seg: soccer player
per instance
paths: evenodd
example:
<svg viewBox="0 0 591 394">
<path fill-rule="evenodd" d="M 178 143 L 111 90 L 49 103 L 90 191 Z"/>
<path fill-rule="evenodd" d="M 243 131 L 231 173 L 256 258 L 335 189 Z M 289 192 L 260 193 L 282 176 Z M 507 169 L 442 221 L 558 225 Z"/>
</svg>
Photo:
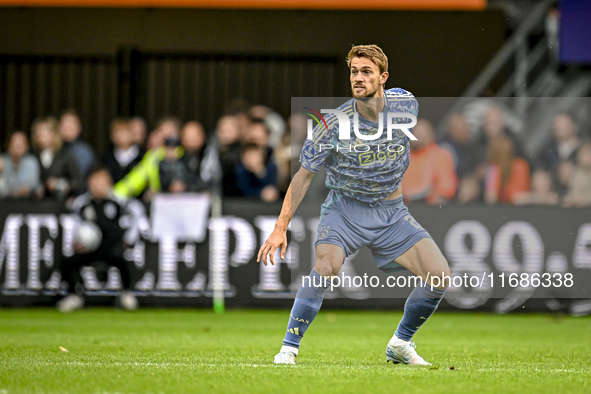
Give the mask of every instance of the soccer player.
<svg viewBox="0 0 591 394">
<path fill-rule="evenodd" d="M 400 187 L 401 180 L 409 163 L 409 135 L 397 129 L 388 142 L 385 130 L 380 137 L 372 141 L 369 152 L 358 152 L 347 147 L 360 143 L 351 129 L 351 141 L 341 141 L 343 149 L 335 149 L 340 125 L 333 113 L 325 117 L 329 129 L 316 127 L 312 139 L 306 139 L 300 158 L 301 167 L 292 180 L 274 230 L 259 251 L 257 259 L 266 265 L 268 257 L 273 265 L 275 252 L 280 248 L 280 257 L 284 260 L 287 243 L 286 232 L 288 224 L 305 194 L 315 173 L 324 165 L 327 173 L 326 184 L 331 190 L 321 210 L 314 268 L 297 293 L 281 350 L 274 358 L 275 364 L 295 364 L 301 339 L 319 311 L 326 291 L 331 286 L 330 277 L 337 275 L 345 259 L 364 246 L 369 247 L 379 268 L 386 272 L 407 269 L 422 279 L 420 285 L 413 290 L 405 304 L 403 317 L 386 348 L 386 360 L 396 363 L 419 365 L 431 365 L 418 355 L 411 338 L 436 309 L 447 288 L 450 271 L 446 260 L 428 232 L 415 221 L 404 204 Z M 387 122 L 378 118 L 382 113 L 385 119 L 388 112 L 418 115 L 418 104 L 413 95 L 400 88 L 385 90 L 384 85 L 389 77 L 387 57 L 377 45 L 360 45 L 352 48 L 347 56 L 353 99 L 337 108 L 348 115 L 353 130 L 354 119 L 358 117 L 358 131 L 366 136 L 378 133 L 378 126 Z M 408 118 L 396 117 L 398 123 L 409 123 Z"/>
</svg>

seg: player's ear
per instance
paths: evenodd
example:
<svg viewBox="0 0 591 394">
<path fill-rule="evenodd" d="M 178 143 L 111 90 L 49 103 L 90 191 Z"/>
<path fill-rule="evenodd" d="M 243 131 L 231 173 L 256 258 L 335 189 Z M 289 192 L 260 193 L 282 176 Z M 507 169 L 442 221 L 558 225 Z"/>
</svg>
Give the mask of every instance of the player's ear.
<svg viewBox="0 0 591 394">
<path fill-rule="evenodd" d="M 385 84 L 389 76 L 389 73 L 387 72 L 385 72 L 381 74 L 380 79 L 380 84 L 383 85 Z"/>
</svg>

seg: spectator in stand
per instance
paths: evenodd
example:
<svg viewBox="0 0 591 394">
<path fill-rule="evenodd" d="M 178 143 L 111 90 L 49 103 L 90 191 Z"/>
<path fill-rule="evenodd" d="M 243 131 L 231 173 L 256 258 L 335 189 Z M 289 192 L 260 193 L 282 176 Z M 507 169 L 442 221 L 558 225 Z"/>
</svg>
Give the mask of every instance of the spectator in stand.
<svg viewBox="0 0 591 394">
<path fill-rule="evenodd" d="M 34 151 L 40 166 L 40 179 L 41 183 L 38 193 L 38 197 L 51 197 L 62 200 L 70 196 L 76 196 L 82 192 L 84 182 L 82 172 L 72 152 L 62 144 L 62 141 L 58 131 L 58 123 L 56 119 L 52 117 L 48 117 L 34 121 L 32 126 L 33 142 Z"/>
<path fill-rule="evenodd" d="M 271 161 L 266 162 L 266 153 L 261 147 L 253 143 L 248 143 L 242 147 L 241 163 L 236 167 L 235 174 L 237 184 L 242 196 L 258 198 L 266 202 L 271 202 L 276 201 L 279 197 L 279 192 L 275 186 L 277 171 L 275 164 Z"/>
<path fill-rule="evenodd" d="M 22 131 L 17 131 L 10 136 L 7 149 L 7 154 L 2 155 L 2 177 L 4 180 L 2 183 L 4 188 L 0 192 L 0 197 L 6 197 L 25 198 L 33 196 L 40 186 L 40 175 L 39 164 L 33 155 L 28 153 L 29 147 L 26 135 Z"/>
<path fill-rule="evenodd" d="M 240 195 L 234 175 L 235 168 L 240 161 L 240 153 L 241 149 L 240 136 L 237 118 L 231 115 L 226 115 L 218 120 L 215 133 L 218 141 L 219 157 L 222 175 L 222 188 L 224 196 L 236 196 Z"/>
<path fill-rule="evenodd" d="M 155 130 L 150 135 L 148 139 L 148 150 L 139 163 L 120 181 L 115 184 L 114 189 L 114 194 L 122 198 L 139 197 L 141 194 L 145 200 L 149 201 L 155 192 L 159 192 L 161 188 L 159 172 L 159 165 L 166 155 L 166 150 L 163 145 L 168 138 L 173 138 L 178 139 L 180 126 L 180 121 L 175 118 L 168 117 L 159 121 Z M 178 159 L 182 156 L 182 148 L 179 147 L 174 150 Z"/>
<path fill-rule="evenodd" d="M 136 116 L 130 119 L 130 125 L 132 133 L 132 138 L 133 144 L 139 147 L 141 154 L 145 153 L 146 138 L 147 132 L 147 128 L 145 120 L 142 117 Z"/>
<path fill-rule="evenodd" d="M 497 105 L 492 105 L 485 114 L 483 125 L 483 134 L 484 140 L 482 141 L 488 150 L 491 141 L 497 137 L 503 135 L 509 137 L 513 144 L 513 151 L 516 156 L 520 157 L 524 157 L 524 153 L 520 142 L 515 133 L 511 132 L 506 125 L 505 115 L 502 108 Z"/>
<path fill-rule="evenodd" d="M 413 131 L 417 141 L 411 141 L 410 163 L 402 182 L 402 189 L 404 200 L 408 203 L 415 201 L 424 201 L 430 204 L 443 204 L 455 197 L 458 181 L 452 156 L 448 151 L 438 146 L 435 140 L 435 134 L 432 124 L 424 119 L 419 119 Z"/>
<path fill-rule="evenodd" d="M 185 192 L 187 188 L 186 184 L 187 176 L 187 168 L 178 156 L 177 151 L 181 144 L 180 140 L 174 137 L 168 137 L 164 144 L 165 157 L 159 162 L 159 177 L 160 187 L 163 192 L 174 193 L 180 193 Z"/>
<path fill-rule="evenodd" d="M 557 189 L 560 196 L 563 197 L 568 193 L 569 188 L 576 166 L 574 162 L 570 160 L 563 160 L 558 163 L 556 174 L 556 179 Z"/>
<path fill-rule="evenodd" d="M 122 118 L 117 118 L 111 124 L 111 130 L 110 135 L 113 146 L 104 152 L 102 156 L 102 162 L 110 173 L 115 183 L 119 182 L 122 179 L 141 161 L 140 148 L 133 142 L 133 134 L 130 121 Z"/>
<path fill-rule="evenodd" d="M 487 154 L 487 163 L 485 179 L 484 199 L 486 203 L 491 204 L 499 203 L 512 204 L 516 195 L 521 192 L 525 192 L 529 191 L 530 183 L 530 170 L 527 161 L 514 155 L 514 145 L 511 139 L 507 136 L 502 134 L 490 139 Z"/>
<path fill-rule="evenodd" d="M 472 134 L 462 114 L 458 113 L 453 113 L 448 120 L 448 133 L 439 145 L 450 152 L 454 160 L 456 173 L 460 180 L 465 176 L 470 174 L 476 169 L 478 165 L 484 161 L 484 153 L 481 145 L 472 141 Z"/>
<path fill-rule="evenodd" d="M 286 129 L 286 124 L 284 119 L 277 113 L 270 108 L 262 105 L 254 105 L 249 110 L 249 115 L 250 119 L 262 120 L 269 131 L 269 145 L 272 149 L 276 149 L 281 142 Z"/>
<path fill-rule="evenodd" d="M 255 119 L 251 121 L 251 122 L 246 129 L 242 140 L 243 144 L 253 144 L 259 147 L 263 152 L 265 156 L 265 165 L 267 165 L 269 161 L 273 161 L 273 151 L 269 144 L 269 130 L 264 121 Z"/>
<path fill-rule="evenodd" d="M 66 147 L 71 150 L 80 168 L 84 178 L 85 179 L 91 166 L 95 161 L 95 157 L 94 152 L 90 146 L 80 138 L 81 132 L 81 121 L 75 110 L 71 109 L 68 109 L 61 115 L 59 123 L 59 133 Z"/>
<path fill-rule="evenodd" d="M 577 155 L 577 165 L 573 173 L 568 193 L 563 199 L 563 206 L 568 207 L 582 207 L 591 206 L 591 142 L 586 142 L 579 148 Z"/>
<path fill-rule="evenodd" d="M 246 130 L 251 122 L 251 118 L 249 114 L 250 106 L 246 101 L 239 99 L 235 99 L 229 104 L 225 114 L 234 116 L 238 130 L 239 140 L 242 141 L 244 137 Z"/>
<path fill-rule="evenodd" d="M 577 151 L 581 145 L 581 141 L 577 134 L 577 127 L 571 115 L 567 113 L 560 113 L 554 118 L 553 129 L 553 140 L 546 149 L 542 156 L 543 163 L 548 170 L 555 171 L 559 162 L 566 160 L 575 161 L 577 156 Z"/>
<path fill-rule="evenodd" d="M 206 135 L 202 125 L 196 121 L 191 121 L 186 123 L 181 131 L 181 141 L 184 151 L 184 153 L 181 159 L 187 170 L 186 184 L 188 192 L 201 192 L 212 188 L 215 182 L 219 180 L 221 176 L 218 154 L 214 143 L 206 144 Z"/>
<path fill-rule="evenodd" d="M 549 172 L 543 169 L 536 169 L 531 176 L 531 192 L 524 192 L 516 193 L 514 197 L 514 204 L 519 205 L 533 204 L 538 205 L 557 205 L 560 199 L 559 194 L 554 190 L 552 176 Z"/>
</svg>

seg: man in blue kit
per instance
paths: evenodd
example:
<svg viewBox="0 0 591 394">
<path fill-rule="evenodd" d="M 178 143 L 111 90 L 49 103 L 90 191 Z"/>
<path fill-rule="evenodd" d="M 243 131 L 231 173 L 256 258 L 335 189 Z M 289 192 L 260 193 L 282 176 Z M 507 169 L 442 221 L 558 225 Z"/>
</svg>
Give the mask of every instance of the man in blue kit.
<svg viewBox="0 0 591 394">
<path fill-rule="evenodd" d="M 316 173 L 324 165 L 327 173 L 326 184 L 331 191 L 322 206 L 316 249 L 316 261 L 309 280 L 305 280 L 297 293 L 281 350 L 274 358 L 275 364 L 295 364 L 301 339 L 320 309 L 325 292 L 331 286 L 330 277 L 338 274 L 345 258 L 365 245 L 370 249 L 379 268 L 386 272 L 407 269 L 422 279 L 421 284 L 414 289 L 405 303 L 404 314 L 386 349 L 386 361 L 416 365 L 431 365 L 416 353 L 412 337 L 436 309 L 446 290 L 450 273 L 447 261 L 429 234 L 412 217 L 403 202 L 400 184 L 409 163 L 409 141 L 412 136 L 402 123 L 409 123 L 408 118 L 416 120 L 419 105 L 412 94 L 400 88 L 383 90 L 388 77 L 388 59 L 377 45 L 360 45 L 352 48 L 347 56 L 353 98 L 326 117 L 326 125 L 316 127 L 311 138 L 306 140 L 300 157 L 301 167 L 292 180 L 274 230 L 259 251 L 258 257 L 266 266 L 268 257 L 273 265 L 275 251 L 280 248 L 280 257 L 284 260 L 287 243 L 286 232 L 288 225 Z M 339 115 L 344 113 L 350 119 L 350 130 L 341 131 Z M 394 130 L 387 126 L 394 118 L 399 128 Z"/>
</svg>

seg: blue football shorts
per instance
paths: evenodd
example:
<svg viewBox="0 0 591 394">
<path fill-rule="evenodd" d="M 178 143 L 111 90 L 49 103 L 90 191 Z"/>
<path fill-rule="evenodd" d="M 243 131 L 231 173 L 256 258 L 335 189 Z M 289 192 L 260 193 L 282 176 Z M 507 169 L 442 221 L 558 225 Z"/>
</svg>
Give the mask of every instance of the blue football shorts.
<svg viewBox="0 0 591 394">
<path fill-rule="evenodd" d="M 343 247 L 345 258 L 365 246 L 370 249 L 379 269 L 389 273 L 406 269 L 394 261 L 409 249 L 422 238 L 431 238 L 428 232 L 415 221 L 401 197 L 393 200 L 383 200 L 370 204 L 357 201 L 343 196 L 331 190 L 321 209 L 321 213 L 316 244 L 331 244 Z"/>
</svg>

